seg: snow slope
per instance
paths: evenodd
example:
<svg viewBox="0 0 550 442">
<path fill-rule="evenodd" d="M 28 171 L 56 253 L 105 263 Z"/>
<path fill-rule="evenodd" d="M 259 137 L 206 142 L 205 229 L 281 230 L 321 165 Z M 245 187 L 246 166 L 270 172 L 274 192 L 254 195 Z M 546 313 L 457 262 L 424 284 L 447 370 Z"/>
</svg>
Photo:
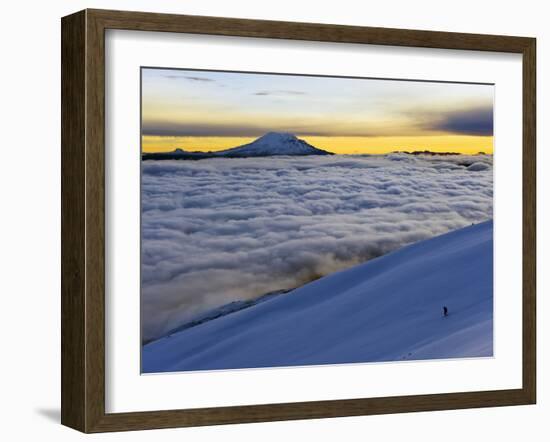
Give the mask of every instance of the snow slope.
<svg viewBox="0 0 550 442">
<path fill-rule="evenodd" d="M 219 318 L 253 306 L 271 299 L 282 294 L 287 293 L 292 290 L 280 290 L 278 291 L 271 292 L 254 299 L 233 301 L 206 311 L 196 316 L 191 320 L 169 331 L 165 336 L 170 336 L 181 331 Z"/>
<path fill-rule="evenodd" d="M 492 356 L 493 348 L 493 246 L 493 222 L 488 221 L 419 242 L 347 270 L 340 271 L 254 306 L 193 327 L 145 345 L 142 351 L 142 372 L 149 372 L 307 365 L 364 362 Z M 442 305 L 449 307 L 449 317 L 442 317 Z"/>
</svg>

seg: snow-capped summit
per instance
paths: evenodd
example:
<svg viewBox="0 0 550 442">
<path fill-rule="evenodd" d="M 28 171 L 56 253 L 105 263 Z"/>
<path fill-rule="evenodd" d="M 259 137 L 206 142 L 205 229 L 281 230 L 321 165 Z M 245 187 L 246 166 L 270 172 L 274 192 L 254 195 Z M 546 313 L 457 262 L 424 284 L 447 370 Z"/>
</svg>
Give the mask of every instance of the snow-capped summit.
<svg viewBox="0 0 550 442">
<path fill-rule="evenodd" d="M 332 153 L 317 148 L 289 133 L 279 132 L 269 132 L 254 141 L 244 145 L 218 152 L 216 156 L 229 156 L 233 157 L 237 156 L 241 157 L 258 156 L 291 155 L 328 155 Z"/>
<path fill-rule="evenodd" d="M 275 143 L 284 142 L 290 142 L 299 141 L 297 137 L 293 134 L 285 132 L 269 132 L 258 138 L 255 142 Z"/>
<path fill-rule="evenodd" d="M 192 160 L 196 160 L 221 157 L 230 158 L 260 157 L 275 156 L 298 156 L 321 155 L 332 155 L 332 153 L 315 147 L 291 134 L 282 132 L 269 132 L 250 143 L 236 147 L 214 152 L 194 152 L 188 151 L 178 148 L 171 152 L 155 153 L 144 153 L 141 159 L 148 160 L 163 160 L 167 159 Z"/>
</svg>

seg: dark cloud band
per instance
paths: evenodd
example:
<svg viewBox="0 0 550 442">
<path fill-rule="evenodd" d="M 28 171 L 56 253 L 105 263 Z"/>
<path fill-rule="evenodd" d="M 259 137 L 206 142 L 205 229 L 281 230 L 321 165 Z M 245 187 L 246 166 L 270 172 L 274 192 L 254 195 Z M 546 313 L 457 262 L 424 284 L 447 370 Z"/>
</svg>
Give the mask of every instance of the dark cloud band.
<svg viewBox="0 0 550 442">
<path fill-rule="evenodd" d="M 269 131 L 266 128 L 249 125 L 235 125 L 213 124 L 191 124 L 152 122 L 144 122 L 142 126 L 142 135 L 159 136 L 179 136 L 216 137 L 216 136 L 223 137 L 260 136 Z"/>
<path fill-rule="evenodd" d="M 315 125 L 286 124 L 282 123 L 275 125 L 267 126 L 232 124 L 191 124 L 163 122 L 150 122 L 144 121 L 142 125 L 142 135 L 149 136 L 185 136 L 208 137 L 259 137 L 269 132 L 274 131 L 296 134 L 302 136 L 372 136 L 376 134 L 370 133 L 366 130 L 362 131 L 347 131 L 344 133 L 334 130 L 320 128 Z"/>
<path fill-rule="evenodd" d="M 434 120 L 425 126 L 426 130 L 441 131 L 448 133 L 463 135 L 493 136 L 493 108 L 481 108 L 477 109 L 464 110 L 447 113 L 439 117 L 433 116 Z"/>
</svg>

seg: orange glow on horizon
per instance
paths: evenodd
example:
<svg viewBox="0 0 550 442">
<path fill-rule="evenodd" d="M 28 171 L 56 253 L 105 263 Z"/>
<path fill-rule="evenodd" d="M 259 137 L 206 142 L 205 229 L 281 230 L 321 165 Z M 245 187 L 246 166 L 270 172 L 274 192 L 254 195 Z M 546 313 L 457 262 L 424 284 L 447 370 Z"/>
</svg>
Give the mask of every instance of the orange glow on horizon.
<svg viewBox="0 0 550 442">
<path fill-rule="evenodd" d="M 443 135 L 395 136 L 362 137 L 316 136 L 304 136 L 296 135 L 316 147 L 338 154 L 382 154 L 397 151 L 409 151 L 426 150 L 434 152 L 457 152 L 463 154 L 474 154 L 481 152 L 492 154 L 494 149 L 493 144 L 493 136 Z M 191 137 L 169 136 L 144 136 L 142 138 L 142 152 L 168 152 L 179 148 L 189 151 L 217 151 L 239 146 L 253 141 L 258 137 Z"/>
</svg>

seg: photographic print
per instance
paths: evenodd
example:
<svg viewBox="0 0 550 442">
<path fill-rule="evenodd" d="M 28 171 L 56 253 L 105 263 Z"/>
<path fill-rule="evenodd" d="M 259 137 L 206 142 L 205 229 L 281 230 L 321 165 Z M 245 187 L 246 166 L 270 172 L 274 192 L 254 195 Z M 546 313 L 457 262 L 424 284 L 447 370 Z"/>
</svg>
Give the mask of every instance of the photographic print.
<svg viewBox="0 0 550 442">
<path fill-rule="evenodd" d="M 493 84 L 175 69 L 144 67 L 141 71 L 141 373 L 218 370 L 493 357 Z"/>
</svg>

